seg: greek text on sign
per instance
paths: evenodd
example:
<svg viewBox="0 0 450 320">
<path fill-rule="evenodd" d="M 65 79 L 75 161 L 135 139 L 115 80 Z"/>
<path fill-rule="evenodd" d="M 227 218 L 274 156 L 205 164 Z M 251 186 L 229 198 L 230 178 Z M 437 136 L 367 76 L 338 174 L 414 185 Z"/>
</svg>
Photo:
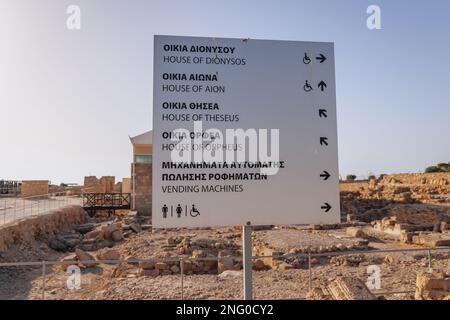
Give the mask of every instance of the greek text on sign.
<svg viewBox="0 0 450 320">
<path fill-rule="evenodd" d="M 336 104 L 334 65 L 334 47 L 333 43 L 165 36 L 154 36 L 153 156 L 153 226 L 157 228 L 285 224 L 333 223 L 340 222 L 338 178 Z"/>
</svg>

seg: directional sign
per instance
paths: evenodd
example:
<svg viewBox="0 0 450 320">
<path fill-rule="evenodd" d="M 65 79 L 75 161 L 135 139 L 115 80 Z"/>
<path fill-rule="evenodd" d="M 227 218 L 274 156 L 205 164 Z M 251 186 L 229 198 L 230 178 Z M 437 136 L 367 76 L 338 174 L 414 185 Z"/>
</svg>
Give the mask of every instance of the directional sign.
<svg viewBox="0 0 450 320">
<path fill-rule="evenodd" d="M 320 63 L 324 63 L 325 62 L 327 58 L 322 54 L 319 55 L 321 56 L 316 57 L 316 61 L 317 59 Z"/>
<path fill-rule="evenodd" d="M 200 227 L 246 225 L 335 223 L 340 221 L 338 179 L 336 110 L 334 63 L 334 47 L 333 43 L 165 36 L 154 36 L 153 136 L 153 211 L 152 218 L 154 227 Z"/>
</svg>

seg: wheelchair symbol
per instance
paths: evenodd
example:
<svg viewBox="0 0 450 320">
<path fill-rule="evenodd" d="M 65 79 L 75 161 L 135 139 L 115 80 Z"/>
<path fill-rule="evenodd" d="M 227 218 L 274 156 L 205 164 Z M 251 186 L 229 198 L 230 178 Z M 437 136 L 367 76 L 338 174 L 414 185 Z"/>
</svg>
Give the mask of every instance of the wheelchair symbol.
<svg viewBox="0 0 450 320">
<path fill-rule="evenodd" d="M 313 90 L 313 89 L 310 85 L 307 79 L 305 82 L 305 85 L 303 87 L 305 92 L 309 92 Z"/>
<path fill-rule="evenodd" d="M 196 208 L 194 204 L 193 204 L 191 209 L 190 212 L 191 217 L 198 217 L 196 216 L 200 215 L 200 213 L 197 208 Z"/>
<path fill-rule="evenodd" d="M 303 63 L 306 64 L 310 64 L 311 62 L 311 60 L 308 56 L 306 52 L 305 53 L 303 60 Z"/>
</svg>

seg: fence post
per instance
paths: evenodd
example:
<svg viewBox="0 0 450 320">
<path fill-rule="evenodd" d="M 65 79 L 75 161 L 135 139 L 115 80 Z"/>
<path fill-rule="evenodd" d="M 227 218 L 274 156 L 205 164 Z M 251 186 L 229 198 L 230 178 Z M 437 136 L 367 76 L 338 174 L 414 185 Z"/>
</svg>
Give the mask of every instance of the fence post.
<svg viewBox="0 0 450 320">
<path fill-rule="evenodd" d="M 46 265 L 45 261 L 42 261 L 42 300 L 45 300 L 45 294 L 46 278 Z"/>
<path fill-rule="evenodd" d="M 181 300 L 184 300 L 184 260 L 182 259 L 180 259 L 180 264 L 181 280 Z"/>
<path fill-rule="evenodd" d="M 312 276 L 311 259 L 311 254 L 312 253 L 308 252 L 308 262 L 309 278 L 309 289 L 311 292 L 312 288 Z"/>
<path fill-rule="evenodd" d="M 243 263 L 243 284 L 244 300 L 253 300 L 253 291 L 252 284 L 253 286 L 252 277 L 252 227 L 249 225 L 242 225 L 242 233 Z"/>
<path fill-rule="evenodd" d="M 429 269 L 432 269 L 432 260 L 431 253 L 431 249 L 429 249 L 428 252 L 428 259 Z"/>
<path fill-rule="evenodd" d="M 3 224 L 7 223 L 6 222 L 6 199 L 4 203 L 5 207 L 4 205 L 3 216 Z"/>
</svg>

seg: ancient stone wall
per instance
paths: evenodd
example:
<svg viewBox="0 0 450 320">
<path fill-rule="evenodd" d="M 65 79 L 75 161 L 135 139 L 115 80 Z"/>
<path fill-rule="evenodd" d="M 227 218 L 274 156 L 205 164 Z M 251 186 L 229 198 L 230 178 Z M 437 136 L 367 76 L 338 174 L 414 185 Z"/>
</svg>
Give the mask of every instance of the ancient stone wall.
<svg viewBox="0 0 450 320">
<path fill-rule="evenodd" d="M 122 193 L 122 182 L 117 182 L 114 187 L 114 192 L 118 193 Z"/>
<path fill-rule="evenodd" d="M 49 181 L 47 180 L 30 180 L 26 181 L 22 181 L 21 189 L 21 193 L 22 197 L 23 198 L 46 195 L 49 193 Z"/>
<path fill-rule="evenodd" d="M 101 193 L 102 191 L 102 187 L 99 181 L 96 176 L 85 176 L 84 181 L 84 192 L 87 193 Z"/>
<path fill-rule="evenodd" d="M 340 181 L 339 187 L 341 192 L 355 192 L 359 190 L 361 188 L 368 185 L 368 181 L 360 181 L 350 182 L 342 181 L 341 183 Z"/>
<path fill-rule="evenodd" d="M 122 183 L 122 193 L 131 193 L 131 178 L 123 178 Z"/>
<path fill-rule="evenodd" d="M 132 163 L 132 190 L 134 207 L 133 209 L 137 211 L 139 215 L 151 216 L 152 212 L 152 165 L 145 163 Z"/>
<path fill-rule="evenodd" d="M 101 184 L 103 189 L 103 193 L 110 193 L 115 192 L 115 177 L 113 176 L 102 176 L 100 179 L 100 184 Z"/>
<path fill-rule="evenodd" d="M 8 250 L 13 245 L 20 243 L 30 243 L 37 240 L 46 240 L 53 237 L 57 233 L 72 228 L 77 225 L 84 222 L 88 217 L 82 208 L 78 206 L 72 206 L 56 210 L 48 214 L 20 220 L 5 225 L 0 228 L 0 253 Z"/>
<path fill-rule="evenodd" d="M 450 171 L 445 173 L 432 173 L 410 174 L 396 174 L 384 176 L 381 182 L 385 184 L 390 183 L 412 184 L 417 185 L 417 184 L 422 185 L 450 185 Z"/>
<path fill-rule="evenodd" d="M 113 176 L 104 176 L 99 179 L 98 180 L 96 176 L 86 176 L 84 179 L 84 188 L 85 188 L 84 192 L 87 193 L 110 193 L 115 192 L 115 177 Z"/>
</svg>

